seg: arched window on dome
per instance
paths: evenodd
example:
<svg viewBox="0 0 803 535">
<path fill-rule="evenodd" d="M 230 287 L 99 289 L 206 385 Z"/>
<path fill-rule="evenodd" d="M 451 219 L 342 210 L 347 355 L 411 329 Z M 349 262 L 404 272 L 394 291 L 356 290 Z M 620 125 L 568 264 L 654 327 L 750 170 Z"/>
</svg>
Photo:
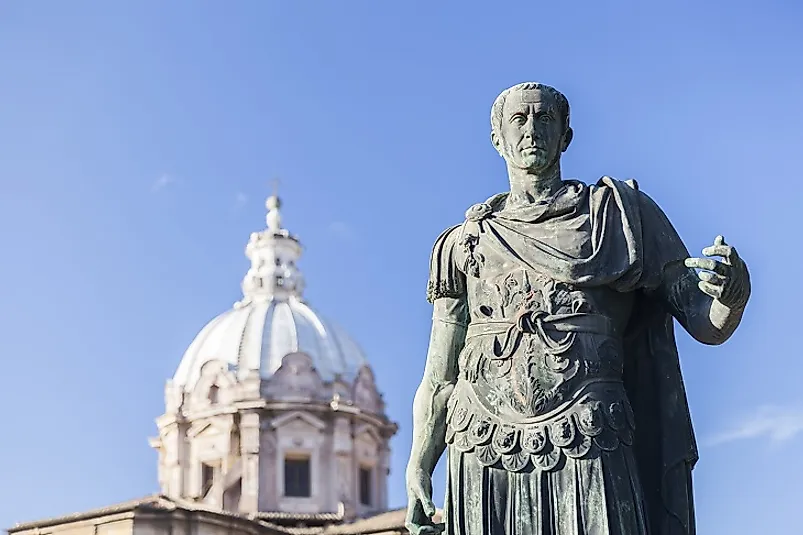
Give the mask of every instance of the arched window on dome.
<svg viewBox="0 0 803 535">
<path fill-rule="evenodd" d="M 218 403 L 219 399 L 219 388 L 217 385 L 213 384 L 208 391 L 207 397 L 210 404 L 214 405 Z"/>
</svg>

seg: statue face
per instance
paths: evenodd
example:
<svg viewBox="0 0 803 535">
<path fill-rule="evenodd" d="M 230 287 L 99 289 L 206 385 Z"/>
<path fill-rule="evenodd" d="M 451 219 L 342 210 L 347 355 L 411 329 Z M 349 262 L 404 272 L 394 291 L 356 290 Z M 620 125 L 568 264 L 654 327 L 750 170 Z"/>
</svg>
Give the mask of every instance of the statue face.
<svg viewBox="0 0 803 535">
<path fill-rule="evenodd" d="M 501 130 L 494 140 L 497 149 L 509 164 L 522 169 L 527 169 L 537 172 L 545 170 L 555 163 L 566 148 L 571 138 L 571 130 L 565 130 L 565 119 L 561 114 L 554 99 L 547 93 L 537 90 L 518 90 L 510 93 L 504 103 Z"/>
</svg>

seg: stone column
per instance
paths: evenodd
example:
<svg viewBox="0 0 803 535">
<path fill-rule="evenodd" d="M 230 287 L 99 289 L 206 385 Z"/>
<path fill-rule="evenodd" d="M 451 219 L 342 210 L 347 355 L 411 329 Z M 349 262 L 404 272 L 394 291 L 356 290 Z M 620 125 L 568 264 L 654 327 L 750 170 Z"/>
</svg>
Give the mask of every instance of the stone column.
<svg viewBox="0 0 803 535">
<path fill-rule="evenodd" d="M 379 510 L 386 510 L 388 506 L 388 480 L 390 465 L 390 451 L 388 439 L 383 437 L 383 441 L 379 447 L 379 454 L 376 469 L 375 481 L 377 481 L 376 500 L 375 508 Z"/>
<path fill-rule="evenodd" d="M 260 428 L 260 418 L 257 412 L 249 411 L 241 414 L 240 421 L 240 434 L 242 469 L 242 492 L 240 502 L 240 512 L 249 513 L 258 511 Z"/>
<path fill-rule="evenodd" d="M 187 493 L 185 472 L 187 455 L 186 450 L 186 439 L 187 425 L 179 422 L 174 417 L 170 420 L 160 425 L 160 437 L 153 446 L 157 446 L 160 452 L 159 459 L 160 482 L 162 486 L 161 492 L 168 496 L 181 497 Z"/>
<path fill-rule="evenodd" d="M 262 424 L 259 460 L 259 510 L 264 511 L 274 511 L 278 510 L 278 487 L 279 483 L 276 479 L 279 477 L 278 460 L 278 452 L 276 436 L 274 431 L 270 425 L 270 420 L 264 420 Z"/>
<path fill-rule="evenodd" d="M 341 414 L 335 416 L 333 424 L 333 434 L 332 447 L 334 460 L 333 467 L 334 477 L 331 481 L 336 482 L 332 489 L 335 499 L 335 505 L 339 502 L 343 502 L 345 509 L 345 515 L 349 518 L 355 511 L 356 501 L 354 491 L 354 461 L 353 442 L 351 424 L 349 417 Z"/>
<path fill-rule="evenodd" d="M 318 501 L 323 511 L 336 511 L 338 502 L 332 489 L 332 483 L 336 481 L 330 477 L 336 465 L 336 457 L 334 454 L 334 423 L 332 419 L 327 419 L 326 426 L 317 449 L 319 466 L 318 472 L 316 478 L 320 486 Z"/>
</svg>

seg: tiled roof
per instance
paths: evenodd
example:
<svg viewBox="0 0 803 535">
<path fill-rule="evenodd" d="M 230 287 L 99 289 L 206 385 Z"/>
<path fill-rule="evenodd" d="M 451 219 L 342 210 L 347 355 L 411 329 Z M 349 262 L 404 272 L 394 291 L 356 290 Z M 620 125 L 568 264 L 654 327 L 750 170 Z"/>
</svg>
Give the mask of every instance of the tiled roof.
<svg viewBox="0 0 803 535">
<path fill-rule="evenodd" d="M 203 513 L 237 520 L 251 524 L 259 528 L 267 535 L 380 535 L 406 532 L 405 523 L 406 509 L 397 509 L 366 518 L 347 523 L 342 523 L 343 519 L 338 513 L 310 513 L 264 512 L 248 515 L 224 511 L 203 504 L 168 498 L 162 495 L 151 495 L 145 497 L 91 510 L 30 522 L 16 524 L 7 530 L 10 535 L 27 530 L 43 528 L 117 514 L 141 511 L 171 511 L 178 510 Z M 287 522 L 310 523 L 320 525 L 301 527 L 280 525 Z M 440 511 L 435 520 L 439 521 Z"/>
<path fill-rule="evenodd" d="M 259 512 L 253 515 L 257 518 L 270 521 L 285 520 L 297 521 L 301 522 L 305 521 L 326 522 L 339 522 L 343 520 L 343 516 L 335 512 L 315 513 L 277 512 Z"/>
<path fill-rule="evenodd" d="M 29 529 L 46 527 L 58 524 L 73 522 L 104 516 L 132 511 L 142 508 L 162 508 L 162 502 L 163 498 L 159 495 L 151 495 L 149 496 L 87 511 L 74 513 L 31 522 L 17 523 L 6 531 L 10 533 Z"/>
<path fill-rule="evenodd" d="M 128 501 L 105 507 L 36 521 L 16 524 L 7 530 L 9 535 L 26 530 L 43 528 L 117 514 L 141 511 L 160 511 L 164 512 L 178 510 L 196 512 L 234 519 L 254 525 L 269 533 L 279 534 L 287 533 L 279 527 L 257 521 L 240 514 L 224 511 L 201 504 L 176 500 L 160 495 L 151 495 L 146 497 Z"/>
<path fill-rule="evenodd" d="M 391 533 L 401 532 L 406 533 L 405 523 L 406 515 L 406 509 L 393 510 L 370 517 L 364 519 L 360 519 L 350 523 L 328 526 L 322 531 L 323 535 L 347 535 Z M 437 510 L 434 520 L 440 522 L 442 512 Z"/>
<path fill-rule="evenodd" d="M 322 535 L 324 532 L 325 526 L 304 526 L 300 527 L 296 526 L 280 526 L 263 521 L 261 521 L 265 524 L 269 526 L 275 526 L 279 529 L 283 530 L 291 535 Z"/>
</svg>

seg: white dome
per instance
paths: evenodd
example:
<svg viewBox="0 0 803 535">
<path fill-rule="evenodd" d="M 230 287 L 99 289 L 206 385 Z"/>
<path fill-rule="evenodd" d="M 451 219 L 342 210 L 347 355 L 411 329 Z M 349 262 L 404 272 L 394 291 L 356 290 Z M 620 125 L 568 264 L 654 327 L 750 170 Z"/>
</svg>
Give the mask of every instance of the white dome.
<svg viewBox="0 0 803 535">
<path fill-rule="evenodd" d="M 285 356 L 291 353 L 302 352 L 308 355 L 321 378 L 327 382 L 339 377 L 351 382 L 366 363 L 363 353 L 352 339 L 335 325 L 324 320 L 305 303 L 301 296 L 304 285 L 304 279 L 296 264 L 302 248 L 297 240 L 281 227 L 278 198 L 270 197 L 266 204 L 268 210 L 267 229 L 252 234 L 245 250 L 252 263 L 241 284 L 244 298 L 231 309 L 215 318 L 202 329 L 185 353 L 173 379 L 173 385 L 190 390 L 195 384 L 205 363 L 213 360 L 222 361 L 241 379 L 256 371 L 264 378 L 269 378 L 279 369 Z"/>
<path fill-rule="evenodd" d="M 230 310 L 216 317 L 202 329 L 185 353 L 173 379 L 173 384 L 190 390 L 199 377 L 202 366 L 212 360 L 219 360 L 227 364 L 240 379 L 257 370 L 262 378 L 269 378 L 280 366 L 284 357 L 291 353 L 302 352 L 310 356 L 317 371 L 323 380 L 330 381 L 339 376 L 350 382 L 354 379 L 366 360 L 358 345 L 341 329 L 323 319 L 306 304 L 294 295 L 285 300 L 256 301 Z"/>
</svg>

